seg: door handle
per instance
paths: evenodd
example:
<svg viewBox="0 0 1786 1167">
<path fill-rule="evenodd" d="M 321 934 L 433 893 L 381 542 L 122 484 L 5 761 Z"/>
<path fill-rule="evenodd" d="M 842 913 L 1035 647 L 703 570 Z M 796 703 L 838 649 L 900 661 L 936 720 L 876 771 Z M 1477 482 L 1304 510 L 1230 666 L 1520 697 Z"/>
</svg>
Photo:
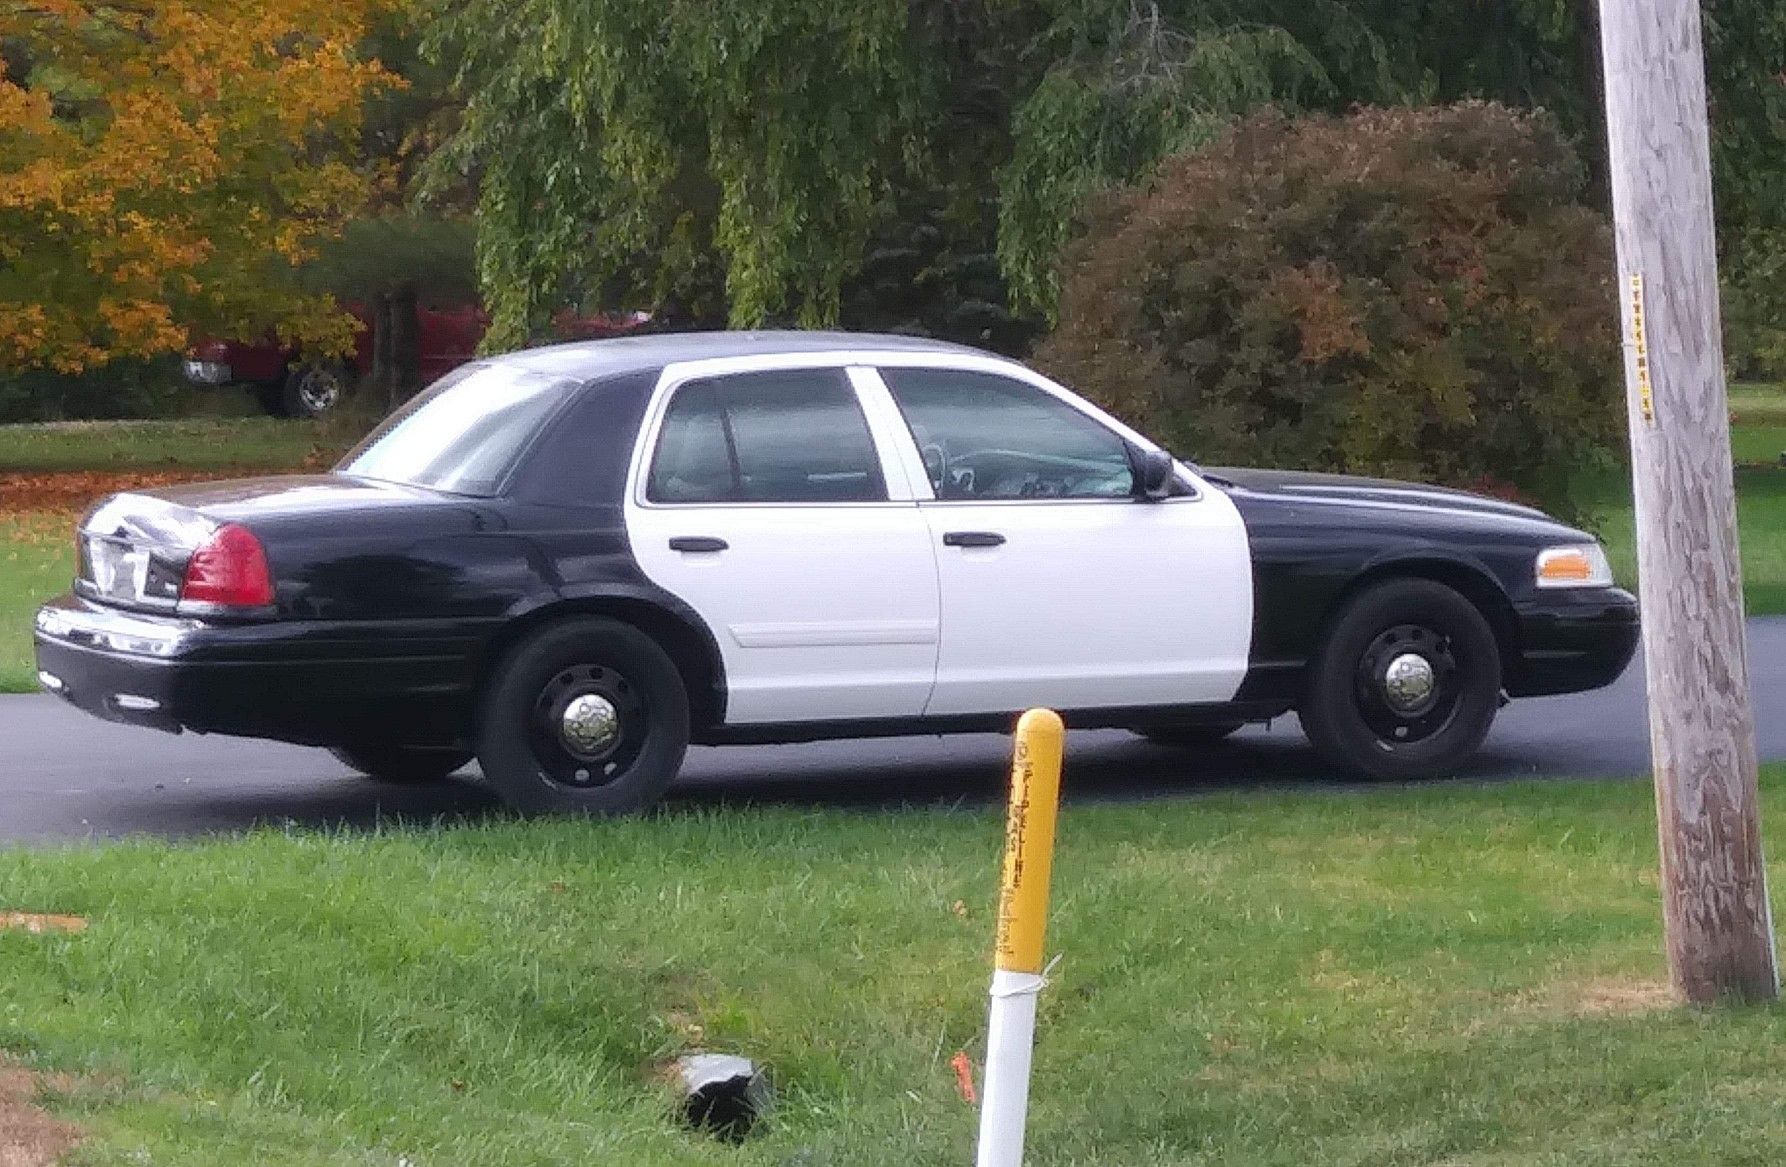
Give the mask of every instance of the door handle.
<svg viewBox="0 0 1786 1167">
<path fill-rule="evenodd" d="M 968 548 L 985 547 L 995 547 L 1003 544 L 1007 541 L 1003 535 L 994 532 L 972 531 L 946 532 L 943 537 L 943 545 Z"/>
<path fill-rule="evenodd" d="M 717 553 L 728 549 L 729 545 L 723 538 L 703 536 L 678 536 L 669 539 L 669 546 L 673 551 L 695 553 Z"/>
</svg>

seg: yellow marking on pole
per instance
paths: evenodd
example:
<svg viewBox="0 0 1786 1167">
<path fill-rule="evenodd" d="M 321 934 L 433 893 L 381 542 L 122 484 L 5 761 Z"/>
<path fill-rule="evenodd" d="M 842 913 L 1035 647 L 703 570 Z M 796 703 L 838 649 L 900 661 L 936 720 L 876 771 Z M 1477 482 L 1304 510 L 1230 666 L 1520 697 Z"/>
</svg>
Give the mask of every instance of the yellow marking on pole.
<svg viewBox="0 0 1786 1167">
<path fill-rule="evenodd" d="M 1060 716 L 1049 709 L 1032 709 L 1021 716 L 1016 732 L 998 922 L 995 967 L 1001 970 L 1034 974 L 1042 971 L 1049 883 L 1055 838 L 1065 729 Z"/>
<path fill-rule="evenodd" d="M 1633 348 L 1641 417 L 1645 423 L 1653 425 L 1655 420 L 1651 382 L 1648 364 L 1645 328 L 1645 302 L 1642 273 L 1632 273 L 1630 279 L 1631 301 L 1631 342 Z"/>
</svg>

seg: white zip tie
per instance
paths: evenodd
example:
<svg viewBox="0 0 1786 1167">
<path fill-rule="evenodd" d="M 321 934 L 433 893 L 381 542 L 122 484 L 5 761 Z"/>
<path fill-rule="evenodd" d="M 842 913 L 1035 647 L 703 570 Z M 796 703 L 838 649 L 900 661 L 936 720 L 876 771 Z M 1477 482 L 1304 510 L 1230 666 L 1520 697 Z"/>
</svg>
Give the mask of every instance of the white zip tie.
<svg viewBox="0 0 1786 1167">
<path fill-rule="evenodd" d="M 991 997 L 1006 998 L 1038 994 L 1049 982 L 1049 975 L 1060 962 L 1065 953 L 1057 953 L 1045 966 L 1041 973 L 1035 974 L 1032 982 L 1002 989 L 995 985 L 990 992 Z"/>
</svg>

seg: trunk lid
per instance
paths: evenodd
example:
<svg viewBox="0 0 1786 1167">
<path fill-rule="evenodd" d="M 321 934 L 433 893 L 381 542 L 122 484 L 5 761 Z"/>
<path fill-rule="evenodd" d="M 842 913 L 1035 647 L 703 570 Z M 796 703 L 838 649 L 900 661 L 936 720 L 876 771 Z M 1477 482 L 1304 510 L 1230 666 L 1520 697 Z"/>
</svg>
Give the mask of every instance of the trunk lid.
<svg viewBox="0 0 1786 1167">
<path fill-rule="evenodd" d="M 184 576 L 194 553 L 209 542 L 224 525 L 242 525 L 265 544 L 290 522 L 331 523 L 347 516 L 450 501 L 452 497 L 417 488 L 332 475 L 297 475 L 188 484 L 113 495 L 94 508 L 78 526 L 76 592 L 90 600 L 134 610 L 172 612 L 178 608 Z M 275 550 L 269 550 L 274 578 L 279 576 Z"/>
</svg>

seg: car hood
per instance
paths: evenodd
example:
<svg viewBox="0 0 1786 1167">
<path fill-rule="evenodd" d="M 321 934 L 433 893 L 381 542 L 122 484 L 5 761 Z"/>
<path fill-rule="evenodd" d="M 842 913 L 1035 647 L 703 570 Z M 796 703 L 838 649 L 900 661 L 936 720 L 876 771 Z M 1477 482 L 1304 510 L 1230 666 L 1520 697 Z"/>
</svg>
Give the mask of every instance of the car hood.
<svg viewBox="0 0 1786 1167">
<path fill-rule="evenodd" d="M 1370 506 L 1405 508 L 1465 516 L 1479 515 L 1532 520 L 1553 524 L 1558 521 L 1532 507 L 1449 488 L 1356 476 L 1283 470 L 1222 467 L 1206 469 L 1207 476 L 1217 486 L 1230 486 L 1253 494 L 1312 504 L 1362 504 Z"/>
</svg>

